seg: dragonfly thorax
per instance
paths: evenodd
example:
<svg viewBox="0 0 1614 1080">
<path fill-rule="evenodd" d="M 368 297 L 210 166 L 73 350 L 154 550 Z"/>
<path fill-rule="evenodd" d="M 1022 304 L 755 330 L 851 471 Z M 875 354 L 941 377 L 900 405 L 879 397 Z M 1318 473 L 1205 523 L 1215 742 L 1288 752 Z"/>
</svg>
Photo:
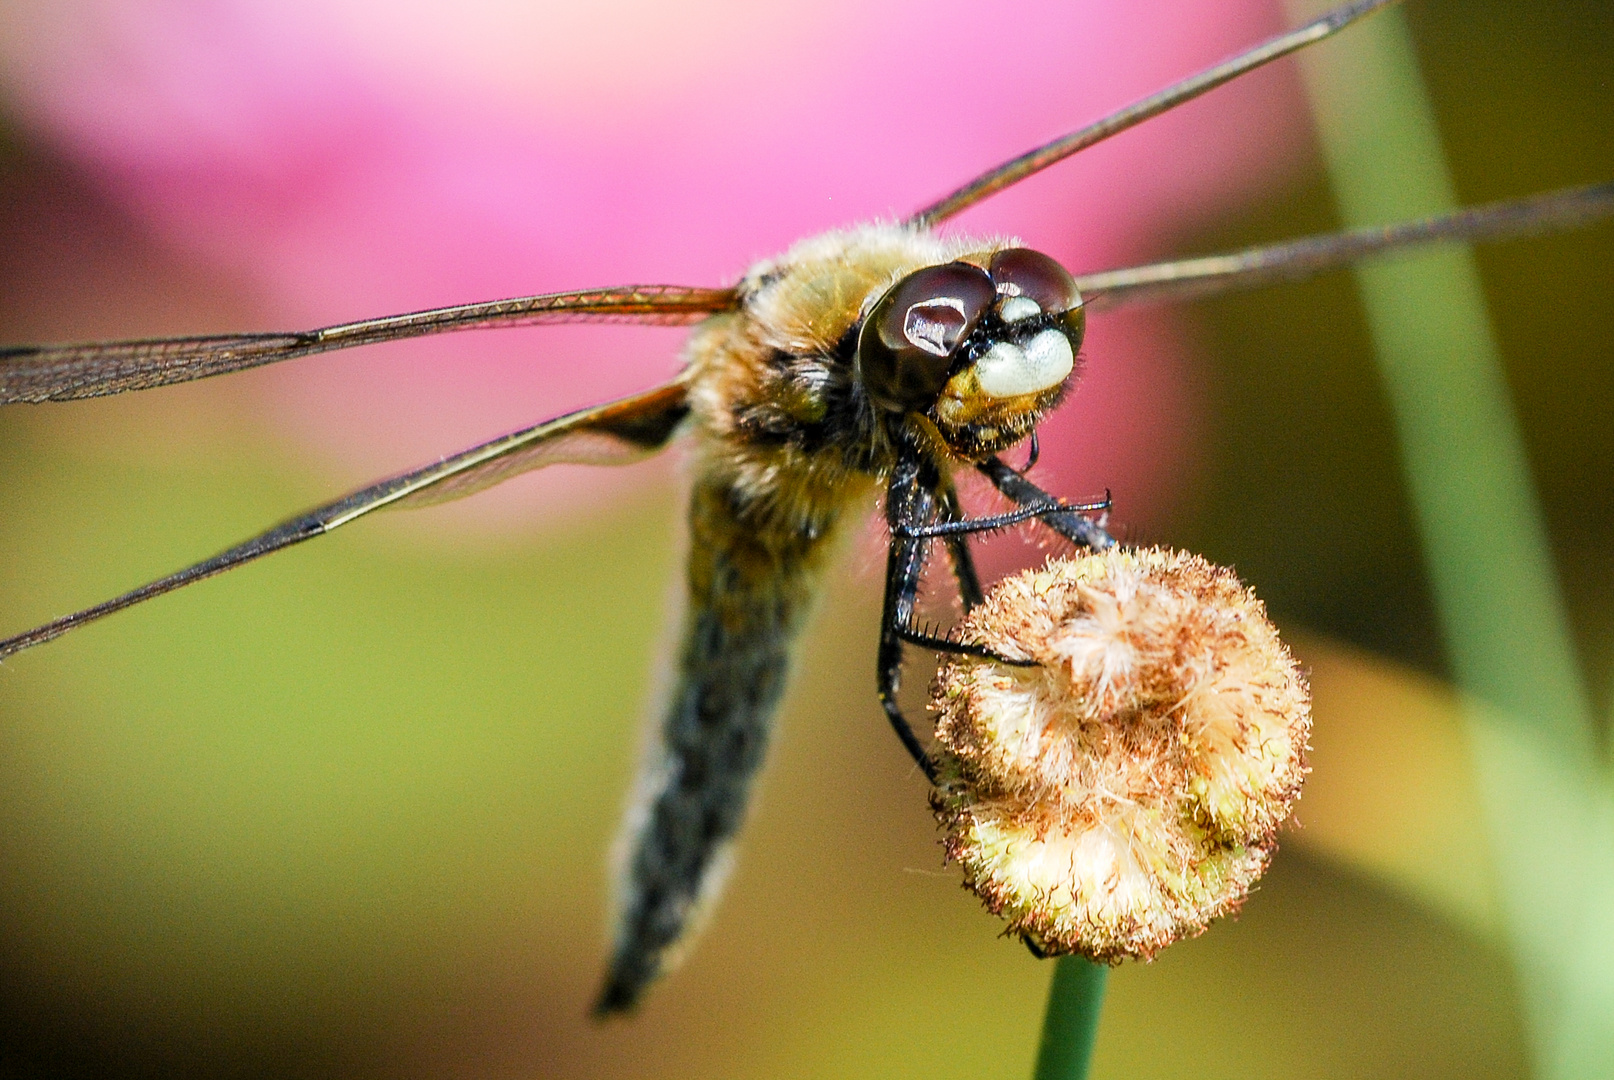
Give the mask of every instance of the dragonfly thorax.
<svg viewBox="0 0 1614 1080">
<path fill-rule="evenodd" d="M 733 317 L 718 317 L 698 330 L 689 348 L 692 405 L 700 428 L 718 438 L 720 454 L 756 479 L 745 488 L 770 488 L 807 467 L 822 478 L 841 470 L 881 478 L 890 466 L 894 437 L 918 421 L 936 437 L 925 440 L 941 457 L 976 462 L 1023 439 L 1059 400 L 1075 373 L 1083 326 L 1082 302 L 1070 275 L 1056 261 L 1012 242 L 948 237 L 909 225 L 879 224 L 822 234 L 752 268 L 740 284 L 741 308 Z"/>
</svg>

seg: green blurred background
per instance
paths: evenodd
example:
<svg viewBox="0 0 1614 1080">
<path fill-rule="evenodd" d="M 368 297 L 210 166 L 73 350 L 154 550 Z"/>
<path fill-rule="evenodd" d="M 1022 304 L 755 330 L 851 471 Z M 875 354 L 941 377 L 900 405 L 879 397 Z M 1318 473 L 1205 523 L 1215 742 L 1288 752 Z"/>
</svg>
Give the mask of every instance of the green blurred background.
<svg viewBox="0 0 1614 1080">
<path fill-rule="evenodd" d="M 816 618 L 732 886 L 700 948 L 634 1022 L 596 1028 L 582 1018 L 603 956 L 606 852 L 631 777 L 677 569 L 678 506 L 662 493 L 524 544 L 427 542 L 405 517 L 368 523 L 97 626 L 0 667 L 0 1075 L 421 1076 L 1028 1076 L 1049 970 L 1007 940 L 941 864 L 921 779 L 888 736 L 867 681 L 878 593 L 866 556 L 851 552 Z M 1385 404 L 1349 277 L 1336 276 L 1194 306 L 1208 434 L 1188 498 L 1146 535 L 1237 566 L 1317 671 L 1316 769 L 1294 834 L 1240 919 L 1112 976 L 1095 1067 L 1098 1077 L 1523 1076 L 1528 1058 L 1515 980 L 1500 942 L 1456 714 Z M 249 417 L 250 376 L 133 399 L 0 412 L 0 608 L 8 631 L 128 587 L 332 493 L 277 454 Z M 1480 263 L 1586 675 L 1607 718 L 1614 670 L 1614 229 L 1484 249 Z M 1604 3 L 1506 4 L 1414 3 L 1407 12 L 1464 203 L 1614 177 L 1614 16 Z M 11 140 L 0 169 L 0 340 L 33 336 L 30 307 L 82 308 L 84 336 L 132 311 L 251 315 L 250 298 L 155 249 L 44 152 Z M 1169 246 L 1199 252 L 1329 228 L 1336 222 L 1320 164 L 1254 210 Z"/>
</svg>

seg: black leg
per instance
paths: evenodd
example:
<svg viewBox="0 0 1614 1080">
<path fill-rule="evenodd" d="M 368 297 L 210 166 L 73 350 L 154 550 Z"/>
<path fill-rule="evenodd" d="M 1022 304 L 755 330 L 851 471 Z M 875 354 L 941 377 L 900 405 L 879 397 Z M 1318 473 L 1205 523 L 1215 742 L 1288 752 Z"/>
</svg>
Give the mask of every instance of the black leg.
<svg viewBox="0 0 1614 1080">
<path fill-rule="evenodd" d="M 1038 518 L 1046 525 L 1077 546 L 1103 551 L 1116 543 L 1100 524 L 1086 517 L 1075 509 L 1026 514 Z M 1058 503 L 1048 493 L 996 457 L 991 457 L 977 467 L 993 483 L 1002 494 L 1023 507 L 1047 507 Z"/>
<path fill-rule="evenodd" d="M 894 527 L 894 535 L 906 538 L 954 537 L 1000 529 L 1036 517 L 1043 518 L 1071 513 L 1107 512 L 1112 504 L 1107 494 L 1104 500 L 1082 504 L 1068 504 L 1056 501 L 1028 503 L 1014 510 L 1001 514 L 975 518 L 960 518 L 925 524 L 905 524 Z"/>
<path fill-rule="evenodd" d="M 1005 656 L 987 647 L 959 641 L 918 628 L 914 621 L 919 585 L 928 559 L 930 538 L 946 525 L 934 522 L 934 515 L 956 506 L 956 496 L 949 496 L 950 485 L 943 481 L 927 460 L 913 461 L 911 468 L 901 463 L 894 472 L 887 496 L 888 525 L 892 535 L 888 564 L 883 634 L 898 641 L 945 653 L 976 656 L 1014 666 L 1035 666 L 1035 661 Z M 994 518 L 953 522 L 961 528 L 942 533 L 950 539 L 962 541 L 969 532 L 999 527 Z M 1065 509 L 1055 504 L 1053 508 L 1039 507 L 1030 512 L 1016 511 L 1016 521 L 1039 513 Z M 972 582 L 979 598 L 979 582 Z M 973 578 L 973 562 L 968 563 L 970 573 Z"/>
<path fill-rule="evenodd" d="M 964 613 L 967 614 L 983 601 L 984 595 L 966 535 L 948 535 L 945 539 L 951 565 L 959 591 Z M 941 493 L 941 508 L 944 519 L 952 521 L 962 520 L 964 516 L 956 489 L 949 480 L 943 487 Z"/>
<path fill-rule="evenodd" d="M 904 629 L 912 624 L 920 582 L 931 542 L 925 538 L 901 538 L 895 534 L 899 523 L 932 521 L 936 510 L 936 492 L 941 480 L 934 467 L 911 450 L 901 453 L 887 490 L 886 514 L 893 533 L 888 559 L 877 672 L 879 698 L 894 732 L 933 785 L 937 780 L 936 766 L 902 713 L 897 698 L 901 683 L 904 648 Z"/>
<path fill-rule="evenodd" d="M 1007 514 L 978 519 L 964 519 L 954 487 L 923 454 L 911 447 L 902 447 L 888 486 L 885 512 L 892 538 L 889 549 L 877 673 L 879 698 L 892 727 L 905 748 L 933 784 L 937 778 L 936 767 L 898 705 L 905 643 L 941 652 L 976 656 L 1015 666 L 1036 666 L 1033 660 L 1002 656 L 991 649 L 919 630 L 913 625 L 919 590 L 933 537 L 941 537 L 947 545 L 966 610 L 982 602 L 983 594 L 967 542 L 967 534 L 1037 517 L 1081 545 L 1104 548 L 1113 543 L 1099 525 L 1080 515 L 1083 510 L 1107 510 L 1109 502 L 1073 506 L 1060 503 L 995 458 L 980 467 L 1004 493 L 1023 505 Z M 999 480 L 999 470 L 1013 480 Z M 1085 529 L 1074 536 L 1067 529 Z"/>
<path fill-rule="evenodd" d="M 1015 667 L 1038 667 L 1037 661 L 1007 656 L 988 647 L 960 641 L 950 636 L 936 634 L 910 626 L 898 626 L 896 630 L 897 635 L 903 642 L 941 653 L 972 656 Z"/>
<path fill-rule="evenodd" d="M 1040 444 L 1037 431 L 1033 429 L 1029 436 L 1029 446 L 1027 460 L 1019 471 L 1024 476 L 1036 465 L 1040 457 Z"/>
</svg>

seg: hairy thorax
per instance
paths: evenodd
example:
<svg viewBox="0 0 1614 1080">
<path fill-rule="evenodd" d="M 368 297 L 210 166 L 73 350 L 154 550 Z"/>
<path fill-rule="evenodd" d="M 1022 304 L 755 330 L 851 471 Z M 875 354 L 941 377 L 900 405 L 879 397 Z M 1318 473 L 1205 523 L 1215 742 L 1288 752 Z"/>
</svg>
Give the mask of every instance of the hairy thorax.
<svg viewBox="0 0 1614 1080">
<path fill-rule="evenodd" d="M 989 254 L 1013 243 L 946 238 L 907 226 L 886 224 L 828 233 L 800 242 L 780 257 L 756 264 L 741 281 L 742 309 L 707 320 L 693 334 L 685 352 L 701 477 L 728 489 L 736 515 L 755 527 L 810 537 L 826 534 L 849 504 L 871 497 L 895 459 L 885 423 L 856 383 L 854 362 L 856 327 L 867 310 L 891 284 L 920 267 Z"/>
</svg>

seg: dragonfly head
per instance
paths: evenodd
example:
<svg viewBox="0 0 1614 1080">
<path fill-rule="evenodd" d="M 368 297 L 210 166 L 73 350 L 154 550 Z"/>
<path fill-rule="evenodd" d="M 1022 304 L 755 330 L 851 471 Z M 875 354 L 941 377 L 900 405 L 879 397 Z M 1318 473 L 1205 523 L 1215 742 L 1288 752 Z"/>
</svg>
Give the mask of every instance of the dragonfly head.
<svg viewBox="0 0 1614 1080">
<path fill-rule="evenodd" d="M 1029 249 L 1012 248 L 918 270 L 899 280 L 880 297 L 863 322 L 857 348 L 858 376 L 870 401 L 879 411 L 898 417 L 917 412 L 932 420 L 952 450 L 968 458 L 979 458 L 1005 448 L 1026 435 L 1062 395 L 1075 370 L 1085 324 L 1083 304 L 1071 275 L 1053 259 Z"/>
</svg>

